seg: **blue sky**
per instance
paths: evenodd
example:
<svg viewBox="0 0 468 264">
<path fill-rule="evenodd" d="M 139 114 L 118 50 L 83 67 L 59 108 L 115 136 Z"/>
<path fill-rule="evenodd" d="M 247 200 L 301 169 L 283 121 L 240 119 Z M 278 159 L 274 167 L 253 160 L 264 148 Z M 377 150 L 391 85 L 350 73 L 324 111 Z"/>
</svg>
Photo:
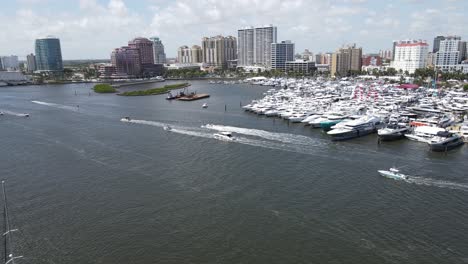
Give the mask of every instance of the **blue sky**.
<svg viewBox="0 0 468 264">
<path fill-rule="evenodd" d="M 468 8 L 468 0 L 298 0 L 93 0 L 3 0 L 0 11 L 0 25 L 3 25 L 0 35 L 0 55 L 14 54 L 24 58 L 26 54 L 33 52 L 34 39 L 48 35 L 54 35 L 61 39 L 64 59 L 108 58 L 112 49 L 126 44 L 131 39 L 138 36 L 150 37 L 159 36 L 165 45 L 167 56 L 175 57 L 178 46 L 200 44 L 201 37 L 219 35 L 237 35 L 237 29 L 252 25 L 254 26 L 272 24 L 278 27 L 278 40 L 292 40 L 296 45 L 296 53 L 302 52 L 306 48 L 315 53 L 335 50 L 344 44 L 353 43 L 363 47 L 364 53 L 371 53 L 390 48 L 393 40 L 404 39 L 423 39 L 431 43 L 435 35 L 460 35 L 463 39 L 468 40 L 468 17 L 464 14 Z"/>
</svg>

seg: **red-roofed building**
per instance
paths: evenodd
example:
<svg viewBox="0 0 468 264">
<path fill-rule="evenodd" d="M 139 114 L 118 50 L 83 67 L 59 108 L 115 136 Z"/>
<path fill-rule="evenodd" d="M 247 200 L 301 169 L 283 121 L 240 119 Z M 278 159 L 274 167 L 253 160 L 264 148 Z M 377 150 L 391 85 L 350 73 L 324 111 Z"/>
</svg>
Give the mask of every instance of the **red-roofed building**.
<svg viewBox="0 0 468 264">
<path fill-rule="evenodd" d="M 414 73 L 416 69 L 423 68 L 426 66 L 426 62 L 428 50 L 428 46 L 427 42 L 420 40 L 406 40 L 402 41 L 394 42 L 395 48 L 394 60 L 390 66 L 394 68 L 398 71 L 402 70 L 401 71 L 405 72 Z"/>
</svg>

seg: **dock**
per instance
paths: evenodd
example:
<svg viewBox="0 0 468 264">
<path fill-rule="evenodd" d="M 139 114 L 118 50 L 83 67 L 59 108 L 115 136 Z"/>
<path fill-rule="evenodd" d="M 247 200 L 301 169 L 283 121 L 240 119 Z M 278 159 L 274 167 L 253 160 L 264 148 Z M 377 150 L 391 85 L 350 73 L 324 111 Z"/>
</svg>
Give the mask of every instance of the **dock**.
<svg viewBox="0 0 468 264">
<path fill-rule="evenodd" d="M 211 97 L 210 96 L 209 94 L 191 94 L 183 96 L 177 98 L 177 100 L 184 101 L 193 101 L 202 99 L 207 98 Z"/>
</svg>

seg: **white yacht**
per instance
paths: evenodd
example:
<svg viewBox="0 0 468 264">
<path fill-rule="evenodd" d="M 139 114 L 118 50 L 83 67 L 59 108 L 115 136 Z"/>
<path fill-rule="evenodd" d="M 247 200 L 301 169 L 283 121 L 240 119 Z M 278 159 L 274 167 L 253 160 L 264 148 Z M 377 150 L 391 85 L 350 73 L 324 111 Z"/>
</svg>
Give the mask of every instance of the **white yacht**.
<svg viewBox="0 0 468 264">
<path fill-rule="evenodd" d="M 234 141 L 235 139 L 232 135 L 232 133 L 230 132 L 218 132 L 220 133 L 216 133 L 212 136 L 215 136 L 213 137 L 219 140 L 228 141 Z"/>
<path fill-rule="evenodd" d="M 399 172 L 400 171 L 396 168 L 391 167 L 388 171 L 386 170 L 378 170 L 379 173 L 383 176 L 388 178 L 392 178 L 398 180 L 408 180 L 409 178 L 410 177 Z"/>
<path fill-rule="evenodd" d="M 405 134 L 409 132 L 409 125 L 405 123 L 390 123 L 384 128 L 380 129 L 377 131 L 379 138 L 380 139 L 384 141 L 390 141 L 399 139 L 404 138 Z"/>
<path fill-rule="evenodd" d="M 376 132 L 377 128 L 381 125 L 380 118 L 375 116 L 365 116 L 359 119 L 347 122 L 343 127 L 333 129 L 326 133 L 331 136 L 332 136 L 332 140 L 336 141 L 341 140 L 345 140 L 360 137 Z"/>
<path fill-rule="evenodd" d="M 208 104 L 206 103 L 205 102 L 202 106 L 202 108 L 208 108 Z"/>
<path fill-rule="evenodd" d="M 408 139 L 421 142 L 427 143 L 431 142 L 429 141 L 440 132 L 445 132 L 446 130 L 442 128 L 429 126 L 421 126 L 414 128 L 413 132 L 405 135 Z"/>
</svg>

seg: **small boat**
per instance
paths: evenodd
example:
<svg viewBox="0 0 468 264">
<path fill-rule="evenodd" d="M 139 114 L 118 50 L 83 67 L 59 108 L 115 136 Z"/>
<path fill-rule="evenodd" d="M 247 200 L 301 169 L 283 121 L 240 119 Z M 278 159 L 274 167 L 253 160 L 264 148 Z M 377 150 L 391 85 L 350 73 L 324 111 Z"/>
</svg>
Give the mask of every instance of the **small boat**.
<svg viewBox="0 0 468 264">
<path fill-rule="evenodd" d="M 408 180 L 409 178 L 410 177 L 399 172 L 400 171 L 396 168 L 393 167 L 388 170 L 389 171 L 385 170 L 378 170 L 379 173 L 383 176 L 388 178 L 392 178 L 398 180 Z"/>
<path fill-rule="evenodd" d="M 3 116 L 5 114 L 2 112 L 0 112 L 0 116 Z"/>
<path fill-rule="evenodd" d="M 202 108 L 208 108 L 208 104 L 206 103 L 205 102 L 202 106 Z"/>
<path fill-rule="evenodd" d="M 172 129 L 172 127 L 168 125 L 167 125 L 162 128 L 166 131 L 171 131 Z"/>
<path fill-rule="evenodd" d="M 21 116 L 25 117 L 29 117 L 29 114 L 27 113 L 22 114 Z"/>
<path fill-rule="evenodd" d="M 231 132 L 219 132 L 221 133 L 217 133 L 213 135 L 214 137 L 215 138 L 221 140 L 228 141 L 232 141 L 236 139 L 233 137 Z"/>
<path fill-rule="evenodd" d="M 122 118 L 121 121 L 124 122 L 130 122 L 131 120 L 131 118 L 127 116 L 127 117 Z"/>
</svg>

